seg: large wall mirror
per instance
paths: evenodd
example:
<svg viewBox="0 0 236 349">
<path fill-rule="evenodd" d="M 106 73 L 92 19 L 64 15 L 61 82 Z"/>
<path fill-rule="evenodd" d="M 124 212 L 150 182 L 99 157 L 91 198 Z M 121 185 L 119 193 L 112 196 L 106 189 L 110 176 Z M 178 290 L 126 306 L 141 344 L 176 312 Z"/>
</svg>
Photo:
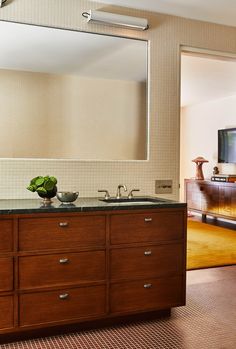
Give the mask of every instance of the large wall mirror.
<svg viewBox="0 0 236 349">
<path fill-rule="evenodd" d="M 147 125 L 147 107 L 148 103 L 147 82 L 147 62 L 148 46 L 147 41 L 52 28 L 0 21 L 0 158 L 24 158 L 98 160 L 146 160 L 148 152 Z"/>
</svg>

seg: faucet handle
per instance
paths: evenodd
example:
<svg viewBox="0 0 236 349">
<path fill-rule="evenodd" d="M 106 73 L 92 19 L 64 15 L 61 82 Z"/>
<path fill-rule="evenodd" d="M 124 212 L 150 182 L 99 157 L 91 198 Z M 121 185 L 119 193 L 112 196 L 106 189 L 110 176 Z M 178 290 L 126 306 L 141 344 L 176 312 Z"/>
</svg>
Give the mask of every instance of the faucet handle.
<svg viewBox="0 0 236 349">
<path fill-rule="evenodd" d="M 110 194 L 109 194 L 108 190 L 104 190 L 106 189 L 102 190 L 98 190 L 98 192 L 104 192 L 105 194 L 104 199 L 107 200 L 110 198 Z"/>
<path fill-rule="evenodd" d="M 141 190 L 139 189 L 132 189 L 128 195 L 128 199 L 134 198 L 133 197 L 133 192 L 137 192 Z"/>
</svg>

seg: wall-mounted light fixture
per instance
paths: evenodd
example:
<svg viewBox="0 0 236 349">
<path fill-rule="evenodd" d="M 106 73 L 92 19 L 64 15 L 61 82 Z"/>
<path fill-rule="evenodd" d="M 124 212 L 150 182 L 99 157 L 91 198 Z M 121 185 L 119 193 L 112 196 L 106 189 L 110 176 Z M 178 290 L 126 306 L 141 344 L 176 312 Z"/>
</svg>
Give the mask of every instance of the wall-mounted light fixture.
<svg viewBox="0 0 236 349">
<path fill-rule="evenodd" d="M 0 0 L 0 7 L 2 7 L 2 5 L 8 0 Z"/>
<path fill-rule="evenodd" d="M 89 10 L 89 12 L 83 12 L 81 15 L 87 19 L 87 23 L 92 21 L 97 23 L 114 25 L 117 26 L 121 26 L 133 29 L 145 30 L 148 29 L 148 23 L 147 19 L 143 18 L 135 17 L 124 15 L 122 15 L 95 10 Z"/>
</svg>

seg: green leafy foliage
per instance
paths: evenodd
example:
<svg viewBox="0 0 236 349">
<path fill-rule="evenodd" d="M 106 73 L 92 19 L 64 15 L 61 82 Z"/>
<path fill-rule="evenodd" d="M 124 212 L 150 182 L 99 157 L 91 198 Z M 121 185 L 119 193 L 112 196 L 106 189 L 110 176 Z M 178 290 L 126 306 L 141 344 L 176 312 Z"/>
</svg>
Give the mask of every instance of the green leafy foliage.
<svg viewBox="0 0 236 349">
<path fill-rule="evenodd" d="M 35 192 L 35 191 L 40 195 L 46 195 L 51 193 L 56 190 L 57 179 L 53 176 L 48 176 L 38 176 L 34 178 L 31 180 L 29 185 L 27 188 L 28 191 Z"/>
</svg>

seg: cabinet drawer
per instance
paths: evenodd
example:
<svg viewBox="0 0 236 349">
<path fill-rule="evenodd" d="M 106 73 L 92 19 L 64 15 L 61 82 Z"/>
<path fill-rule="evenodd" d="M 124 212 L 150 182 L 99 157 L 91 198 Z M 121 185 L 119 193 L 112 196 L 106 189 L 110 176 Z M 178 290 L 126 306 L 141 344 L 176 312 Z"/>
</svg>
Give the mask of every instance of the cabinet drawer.
<svg viewBox="0 0 236 349">
<path fill-rule="evenodd" d="M 13 258 L 11 257 L 1 257 L 0 260 L 0 291 L 11 291 L 13 288 Z"/>
<path fill-rule="evenodd" d="M 105 216 L 82 216 L 78 217 L 66 217 L 44 218 L 20 219 L 19 222 L 19 250 L 31 250 L 55 249 L 60 248 L 73 248 L 77 246 L 98 245 L 105 245 Z"/>
<path fill-rule="evenodd" d="M 100 315 L 105 314 L 105 293 L 105 286 L 98 286 L 86 287 L 71 289 L 66 289 L 55 291 L 26 294 L 21 294 L 19 302 L 20 308 L 20 326 L 22 326 L 67 320 Z"/>
<path fill-rule="evenodd" d="M 1 296 L 0 299 L 0 331 L 1 329 L 12 328 L 13 326 L 13 304 L 14 304 L 13 300 L 13 296 Z"/>
<path fill-rule="evenodd" d="M 150 246 L 134 248 L 129 248 L 115 249 L 111 250 L 111 279 L 122 279 L 140 277 L 152 278 L 179 273 L 183 272 L 183 248 L 181 244 L 176 244 L 174 245 Z"/>
<path fill-rule="evenodd" d="M 111 244 L 118 244 L 140 242 L 154 242 L 177 239 L 181 239 L 183 236 L 183 211 L 177 212 L 163 212 L 155 213 L 133 214 L 115 215 L 111 216 Z"/>
<path fill-rule="evenodd" d="M 72 283 L 77 284 L 81 282 L 87 282 L 103 280 L 105 279 L 105 251 L 94 251 L 90 252 L 70 253 L 49 255 L 31 256 L 19 257 L 19 284 L 21 289 L 46 286 L 59 285 Z"/>
<path fill-rule="evenodd" d="M 146 279 L 142 281 L 135 281 L 122 283 L 112 284 L 111 287 L 111 312 L 115 313 L 118 312 L 130 312 L 140 310 L 162 309 L 166 309 L 175 306 L 184 304 L 183 289 L 183 283 L 181 277 L 172 277 L 174 278 L 156 279 Z"/>
<path fill-rule="evenodd" d="M 5 252 L 12 251 L 13 249 L 13 221 L 11 220 L 0 220 L 0 250 L 1 252 Z"/>
</svg>

